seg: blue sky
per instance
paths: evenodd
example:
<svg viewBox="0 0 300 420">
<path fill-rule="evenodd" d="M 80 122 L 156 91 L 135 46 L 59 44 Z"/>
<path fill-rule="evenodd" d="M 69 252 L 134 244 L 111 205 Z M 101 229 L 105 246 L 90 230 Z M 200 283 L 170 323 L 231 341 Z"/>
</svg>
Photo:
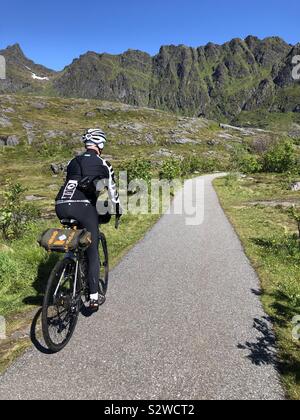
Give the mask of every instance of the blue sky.
<svg viewBox="0 0 300 420">
<path fill-rule="evenodd" d="M 262 37 L 277 35 L 294 44 L 300 41 L 300 0 L 281 1 L 277 0 L 253 0 L 246 2 L 239 0 L 122 0 L 72 0 L 46 0 L 42 2 L 37 0 L 11 0 L 2 2 L 1 7 L 0 40 L 0 49 L 17 42 L 21 45 L 26 55 L 35 61 L 54 69 L 61 69 L 81 54 L 89 50 L 98 52 L 121 53 L 129 48 L 144 50 L 153 55 L 157 53 L 161 45 L 170 44 L 185 44 L 191 46 L 200 46 L 209 42 L 222 43 L 236 37 L 243 38 L 250 34 Z"/>
</svg>

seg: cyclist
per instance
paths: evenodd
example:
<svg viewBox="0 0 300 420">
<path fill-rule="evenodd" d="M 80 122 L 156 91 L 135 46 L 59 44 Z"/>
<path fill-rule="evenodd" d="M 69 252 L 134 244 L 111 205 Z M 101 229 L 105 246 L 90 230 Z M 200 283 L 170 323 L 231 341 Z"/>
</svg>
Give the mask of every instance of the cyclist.
<svg viewBox="0 0 300 420">
<path fill-rule="evenodd" d="M 105 297 L 99 290 L 100 263 L 99 252 L 99 216 L 96 206 L 98 195 L 96 189 L 96 184 L 100 179 L 107 189 L 117 218 L 122 217 L 119 195 L 116 187 L 114 171 L 110 163 L 104 160 L 101 156 L 107 139 L 105 133 L 100 129 L 88 129 L 82 139 L 85 145 L 86 151 L 81 155 L 73 159 L 68 165 L 66 181 L 56 197 L 56 214 L 60 220 L 67 219 L 74 219 L 78 221 L 82 227 L 87 229 L 92 235 L 92 243 L 87 252 L 89 267 L 88 277 L 90 292 L 90 308 L 92 312 L 96 312 L 100 305 L 104 303 Z"/>
</svg>

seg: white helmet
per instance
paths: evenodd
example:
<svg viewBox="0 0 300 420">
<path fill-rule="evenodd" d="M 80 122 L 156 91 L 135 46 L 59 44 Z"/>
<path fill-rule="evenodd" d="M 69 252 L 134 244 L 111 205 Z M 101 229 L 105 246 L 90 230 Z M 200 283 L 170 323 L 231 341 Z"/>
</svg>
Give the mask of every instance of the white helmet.
<svg viewBox="0 0 300 420">
<path fill-rule="evenodd" d="M 90 129 L 83 135 L 82 139 L 86 146 L 92 146 L 96 145 L 101 151 L 103 149 L 107 140 L 106 137 L 105 133 L 100 129 Z"/>
</svg>

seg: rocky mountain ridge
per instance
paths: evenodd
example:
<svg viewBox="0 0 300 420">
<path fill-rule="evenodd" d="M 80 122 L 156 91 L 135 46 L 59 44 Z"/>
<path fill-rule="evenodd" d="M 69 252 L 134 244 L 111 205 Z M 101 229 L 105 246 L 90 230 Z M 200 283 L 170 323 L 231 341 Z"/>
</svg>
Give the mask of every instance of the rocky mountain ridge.
<svg viewBox="0 0 300 420">
<path fill-rule="evenodd" d="M 190 48 L 183 45 L 177 46 L 163 46 L 154 58 L 145 52 L 130 50 L 120 55 L 102 54 L 88 52 L 76 59 L 68 66 L 60 72 L 54 72 L 27 59 L 18 44 L 11 46 L 0 52 L 7 60 L 7 80 L 0 82 L 0 93 L 31 93 L 51 96 L 96 99 L 120 102 L 131 105 L 155 108 L 191 116 L 211 118 L 232 122 L 242 111 L 249 112 L 263 109 L 274 113 L 291 112 L 300 113 L 300 83 L 295 82 L 292 77 L 292 57 L 300 54 L 300 44 L 292 46 L 276 36 L 261 40 L 253 36 L 248 36 L 245 40 L 235 39 L 222 45 L 210 43 L 205 46 L 197 48 Z"/>
</svg>

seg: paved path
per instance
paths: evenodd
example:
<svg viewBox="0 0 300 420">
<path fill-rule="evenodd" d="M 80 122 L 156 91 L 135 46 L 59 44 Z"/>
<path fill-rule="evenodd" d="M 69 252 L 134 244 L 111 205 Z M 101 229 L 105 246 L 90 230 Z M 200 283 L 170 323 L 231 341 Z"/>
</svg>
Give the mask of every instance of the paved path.
<svg viewBox="0 0 300 420">
<path fill-rule="evenodd" d="M 95 317 L 86 319 L 82 317 L 74 338 L 69 346 L 60 354 L 48 356 L 33 349 L 26 352 L 0 379 L 0 399 L 9 399 L 194 399 L 280 399 L 284 397 L 274 365 L 274 340 L 269 323 L 263 311 L 258 297 L 259 282 L 245 255 L 238 239 L 220 206 L 211 182 L 214 177 L 208 175 L 205 179 L 205 222 L 199 226 L 186 226 L 184 216 L 164 216 L 152 230 L 123 260 L 111 273 L 111 284 L 108 302 Z M 197 205 L 202 206 L 202 198 Z"/>
</svg>

